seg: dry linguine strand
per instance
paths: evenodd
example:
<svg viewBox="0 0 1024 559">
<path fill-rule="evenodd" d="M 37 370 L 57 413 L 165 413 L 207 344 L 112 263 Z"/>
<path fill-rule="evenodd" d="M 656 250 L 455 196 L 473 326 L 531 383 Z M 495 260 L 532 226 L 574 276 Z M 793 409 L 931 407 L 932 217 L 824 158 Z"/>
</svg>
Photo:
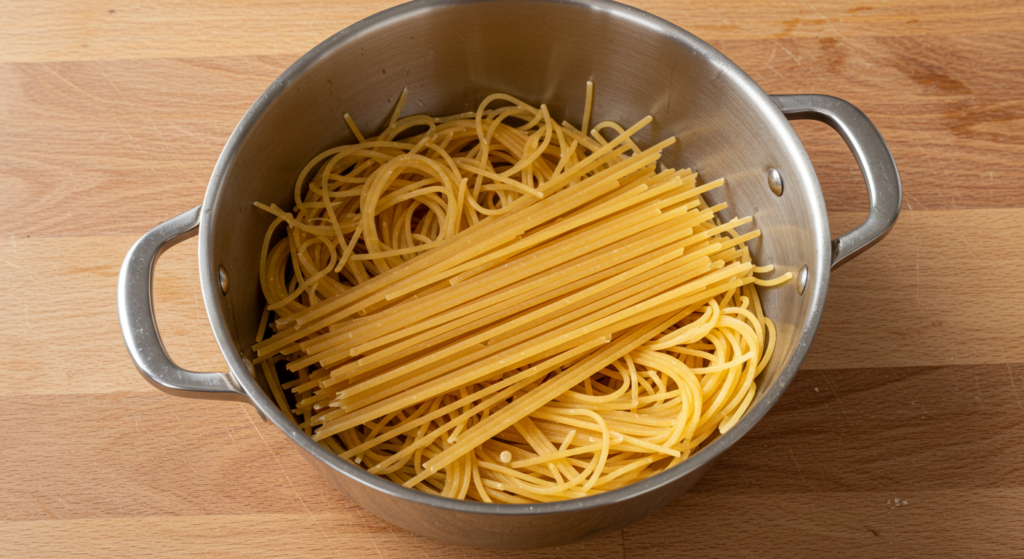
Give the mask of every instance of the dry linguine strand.
<svg viewBox="0 0 1024 559">
<path fill-rule="evenodd" d="M 581 497 L 614 489 L 674 466 L 735 425 L 756 399 L 757 383 L 775 348 L 775 326 L 764 314 L 757 290 L 785 283 L 792 274 L 757 278 L 775 268 L 754 266 L 746 243 L 760 234 L 746 229 L 750 218 L 722 223 L 701 196 L 724 182 L 701 183 L 691 170 L 656 169 L 668 139 L 644 150 L 631 138 L 652 119 L 625 128 L 611 121 L 591 125 L 594 85 L 588 81 L 582 127 L 555 123 L 544 104 L 537 108 L 506 94 L 489 95 L 475 111 L 446 117 L 400 116 L 407 92 L 403 91 L 382 134 L 366 138 L 347 112 L 342 118 L 359 143 L 331 148 L 311 160 L 297 177 L 293 211 L 256 203 L 275 217 L 262 244 L 259 277 L 266 303 L 254 349 L 255 361 L 280 409 L 327 449 L 379 476 L 434 495 L 496 503 L 533 503 Z"/>
</svg>

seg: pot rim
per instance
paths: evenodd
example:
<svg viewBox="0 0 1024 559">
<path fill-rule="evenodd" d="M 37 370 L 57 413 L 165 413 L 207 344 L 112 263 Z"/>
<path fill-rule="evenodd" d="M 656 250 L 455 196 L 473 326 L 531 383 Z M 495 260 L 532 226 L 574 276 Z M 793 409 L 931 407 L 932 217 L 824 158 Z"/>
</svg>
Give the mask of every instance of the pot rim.
<svg viewBox="0 0 1024 559">
<path fill-rule="evenodd" d="M 712 462 L 757 424 L 782 395 L 803 362 L 819 324 L 829 279 L 829 245 L 827 220 L 824 227 L 825 239 L 817 239 L 818 270 L 804 294 L 815 298 L 793 355 L 760 399 L 733 428 L 681 463 L 651 477 L 602 494 L 557 502 L 533 504 L 502 504 L 465 501 L 427 494 L 374 475 L 336 455 L 315 442 L 283 414 L 258 385 L 251 372 L 251 365 L 239 353 L 225 349 L 234 347 L 234 342 L 224 322 L 216 275 L 218 271 L 211 258 L 213 209 L 240 147 L 259 119 L 281 93 L 308 69 L 345 43 L 395 21 L 439 8 L 503 0 L 416 0 L 387 9 L 346 27 L 322 42 L 301 57 L 276 78 L 247 111 L 227 141 L 212 173 L 203 204 L 199 230 L 199 275 L 204 302 L 215 337 L 235 379 L 261 414 L 283 432 L 304 451 L 338 472 L 366 486 L 391 496 L 415 503 L 457 512 L 500 516 L 547 515 L 571 511 L 582 511 L 610 506 L 665 488 Z M 532 0 L 600 11 L 624 19 L 670 39 L 717 66 L 722 76 L 737 85 L 760 109 L 776 130 L 778 140 L 784 143 L 802 169 L 802 180 L 810 180 L 812 187 L 820 188 L 810 160 L 799 139 L 783 114 L 760 86 L 724 54 L 671 22 L 639 9 L 610 0 Z"/>
</svg>

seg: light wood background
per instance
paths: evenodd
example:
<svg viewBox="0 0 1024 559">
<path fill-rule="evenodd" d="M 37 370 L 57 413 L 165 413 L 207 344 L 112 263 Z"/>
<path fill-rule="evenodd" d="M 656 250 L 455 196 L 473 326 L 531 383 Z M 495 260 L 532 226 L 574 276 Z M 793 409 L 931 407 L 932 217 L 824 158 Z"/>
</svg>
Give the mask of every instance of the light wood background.
<svg viewBox="0 0 1024 559">
<path fill-rule="evenodd" d="M 221 147 L 248 106 L 287 65 L 330 34 L 392 4 L 385 2 L 139 0 L 18 2 L 0 1 L 0 296 L 0 555 L 6 557 L 596 557 L 1022 557 L 1024 551 L 1024 8 L 1018 0 L 976 2 L 847 0 L 827 3 L 639 0 L 634 3 L 691 31 L 731 57 L 770 93 L 827 93 L 847 99 L 869 114 L 888 141 L 904 178 L 905 208 L 889 237 L 833 275 L 822 325 L 803 369 L 776 407 L 691 493 L 648 519 L 605 537 L 560 549 L 534 552 L 492 552 L 441 545 L 391 526 L 365 512 L 325 482 L 300 458 L 289 441 L 246 405 L 171 398 L 150 387 L 133 368 L 121 341 L 115 307 L 115 281 L 123 255 L 136 238 L 158 223 L 198 204 Z M 194 370 L 226 370 L 202 309 L 194 240 L 168 252 L 158 266 L 156 314 L 173 358 Z M 864 217 L 867 200 L 855 162 L 839 138 L 822 124 L 795 124 L 820 175 L 834 232 L 849 230 Z"/>
</svg>

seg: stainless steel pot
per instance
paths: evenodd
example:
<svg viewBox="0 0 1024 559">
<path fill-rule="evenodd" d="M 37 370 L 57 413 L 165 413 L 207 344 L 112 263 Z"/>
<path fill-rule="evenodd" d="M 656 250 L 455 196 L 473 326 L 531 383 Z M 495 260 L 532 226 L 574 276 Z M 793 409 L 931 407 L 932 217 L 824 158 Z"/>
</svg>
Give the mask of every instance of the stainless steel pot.
<svg viewBox="0 0 1024 559">
<path fill-rule="evenodd" d="M 432 538 L 472 546 L 523 548 L 559 545 L 619 528 L 656 510 L 686 492 L 724 452 L 758 422 L 782 394 L 803 361 L 819 322 L 831 270 L 881 239 L 893 224 L 901 207 L 901 187 L 895 163 L 882 137 L 865 115 L 846 101 L 821 95 L 769 96 L 722 53 L 676 26 L 640 10 L 605 0 L 480 1 L 422 0 L 385 10 L 336 34 L 296 61 L 259 97 L 231 135 L 214 169 L 203 204 L 154 228 L 132 247 L 122 267 L 118 288 L 119 314 L 126 346 L 141 373 L 159 389 L 178 396 L 248 402 L 289 437 L 317 471 L 357 503 L 390 522 Z M 406 113 L 448 114 L 474 109 L 484 96 L 495 91 L 511 93 L 533 103 L 546 102 L 556 118 L 577 122 L 582 114 L 586 80 L 596 83 L 595 119 L 632 123 L 650 113 L 655 121 L 636 138 L 643 145 L 675 134 L 680 142 L 663 154 L 666 165 L 695 168 L 706 178 L 726 177 L 726 186 L 707 196 L 711 202 L 728 201 L 730 215 L 752 215 L 763 236 L 751 245 L 757 260 L 796 274 L 797 281 L 761 291 L 766 314 L 778 324 L 777 349 L 748 414 L 733 429 L 682 464 L 650 479 L 598 496 L 550 504 L 504 505 L 463 502 L 422 494 L 366 473 L 317 445 L 281 413 L 251 371 L 252 345 L 263 305 L 257 274 L 260 246 L 271 217 L 252 206 L 255 200 L 290 208 L 294 179 L 307 160 L 328 147 L 353 140 L 341 116 L 350 111 L 366 131 L 381 128 L 403 87 L 409 87 Z M 177 367 L 164 352 L 153 315 L 151 287 L 154 262 L 165 249 L 198 233 L 201 291 L 216 338 L 230 368 L 228 373 L 194 373 Z M 787 119 L 820 119 L 840 133 L 858 160 L 869 193 L 870 215 L 862 225 L 831 242 L 822 194 L 812 164 Z"/>
</svg>

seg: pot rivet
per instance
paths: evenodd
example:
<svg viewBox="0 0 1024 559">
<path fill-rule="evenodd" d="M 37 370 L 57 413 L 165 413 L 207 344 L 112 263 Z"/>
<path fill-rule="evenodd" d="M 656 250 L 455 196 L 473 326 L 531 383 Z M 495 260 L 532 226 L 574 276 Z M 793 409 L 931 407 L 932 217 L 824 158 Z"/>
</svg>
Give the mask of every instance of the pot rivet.
<svg viewBox="0 0 1024 559">
<path fill-rule="evenodd" d="M 772 192 L 779 196 L 783 195 L 784 183 L 781 174 L 777 169 L 771 168 L 768 172 L 768 184 Z"/>
<path fill-rule="evenodd" d="M 220 287 L 221 288 L 222 294 L 226 295 L 228 293 L 229 285 L 229 279 L 227 273 L 223 267 L 219 267 L 218 275 Z"/>
<path fill-rule="evenodd" d="M 809 273 L 806 264 L 800 270 L 797 275 L 796 280 L 796 286 L 798 294 L 802 295 L 806 287 L 807 282 Z"/>
</svg>

